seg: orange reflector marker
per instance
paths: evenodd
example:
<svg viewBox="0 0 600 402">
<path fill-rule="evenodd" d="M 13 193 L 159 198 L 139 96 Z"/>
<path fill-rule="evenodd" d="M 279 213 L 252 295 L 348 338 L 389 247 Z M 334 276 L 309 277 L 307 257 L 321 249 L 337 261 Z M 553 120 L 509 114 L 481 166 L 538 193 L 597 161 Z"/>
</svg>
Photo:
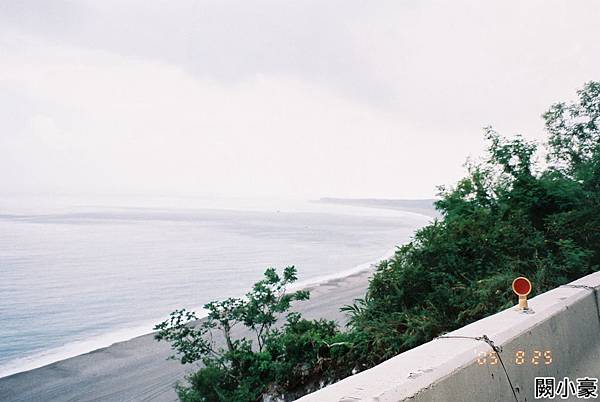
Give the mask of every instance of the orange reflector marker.
<svg viewBox="0 0 600 402">
<path fill-rule="evenodd" d="M 518 309 L 521 310 L 527 310 L 529 309 L 527 301 L 527 297 L 531 292 L 532 288 L 532 284 L 527 278 L 523 277 L 518 277 L 513 280 L 512 285 L 513 292 L 519 296 L 519 300 Z"/>
</svg>

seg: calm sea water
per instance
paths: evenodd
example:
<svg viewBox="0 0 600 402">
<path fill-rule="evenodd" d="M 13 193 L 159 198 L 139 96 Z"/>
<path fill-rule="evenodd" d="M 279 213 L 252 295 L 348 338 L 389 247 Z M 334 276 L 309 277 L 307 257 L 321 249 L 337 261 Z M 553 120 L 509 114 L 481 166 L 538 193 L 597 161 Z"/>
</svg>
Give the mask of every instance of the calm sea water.
<svg viewBox="0 0 600 402">
<path fill-rule="evenodd" d="M 428 218 L 408 213 L 306 203 L 261 205 L 240 201 L 233 207 L 217 201 L 179 203 L 166 200 L 156 203 L 129 201 L 123 205 L 81 204 L 74 201 L 50 204 L 41 200 L 23 202 L 13 199 L 0 204 L 0 376 L 32 368 L 145 333 L 174 309 L 182 307 L 196 308 L 211 300 L 243 294 L 260 277 L 266 267 L 297 266 L 301 280 L 308 281 L 349 270 L 359 265 L 378 259 L 409 238 L 416 228 L 427 222 Z"/>
</svg>

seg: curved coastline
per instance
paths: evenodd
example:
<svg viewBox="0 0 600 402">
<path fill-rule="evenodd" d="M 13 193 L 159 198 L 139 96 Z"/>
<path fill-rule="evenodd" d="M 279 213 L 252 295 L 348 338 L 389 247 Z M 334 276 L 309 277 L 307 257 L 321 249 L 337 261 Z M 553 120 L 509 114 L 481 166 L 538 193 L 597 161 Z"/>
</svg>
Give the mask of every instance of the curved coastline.
<svg viewBox="0 0 600 402">
<path fill-rule="evenodd" d="M 165 319 L 165 317 L 160 317 L 146 323 L 137 325 L 133 327 L 113 331 L 70 343 L 41 352 L 31 356 L 15 359 L 0 367 L 0 381 L 4 378 L 46 366 L 58 362 L 109 347 L 115 344 L 152 334 L 152 329 L 155 324 Z M 331 281 L 335 281 L 366 272 L 370 272 L 380 261 L 390 258 L 395 249 L 386 253 L 381 257 L 346 270 L 301 281 L 293 285 L 290 289 L 296 289 L 305 288 L 309 289 L 324 285 Z M 191 308 L 197 312 L 202 312 L 202 307 Z M 205 317 L 204 313 L 198 314 L 200 319 Z"/>
<path fill-rule="evenodd" d="M 172 354 L 168 344 L 156 342 L 153 337 L 152 326 L 162 318 L 141 325 L 112 332 L 52 349 L 33 356 L 14 360 L 0 369 L 0 401 L 7 400 L 13 401 L 46 400 L 58 401 L 67 400 L 148 400 L 171 401 L 176 399 L 174 388 L 177 381 L 184 379 L 187 372 L 194 369 L 193 365 L 182 366 L 178 361 L 166 359 Z M 397 246 L 375 259 L 338 272 L 301 280 L 292 287 L 311 290 L 311 300 L 298 304 L 295 309 L 308 318 L 324 318 L 336 320 L 341 324 L 345 323 L 345 316 L 338 310 L 341 306 L 352 303 L 356 298 L 363 297 L 371 274 L 377 264 L 393 255 L 397 247 L 404 242 L 399 242 Z M 433 216 L 407 211 L 387 211 L 421 217 L 424 225 Z"/>
<path fill-rule="evenodd" d="M 96 400 L 111 401 L 134 400 L 173 401 L 177 399 L 174 386 L 178 381 L 183 380 L 186 374 L 194 369 L 194 365 L 182 365 L 178 361 L 167 359 L 172 353 L 169 344 L 155 341 L 151 332 L 131 339 L 114 343 L 109 346 L 101 348 L 61 360 L 39 367 L 0 378 L 0 401 L 22 402 L 34 400 L 59 401 L 77 400 L 81 401 Z M 339 278 L 326 280 L 316 283 L 302 285 L 311 291 L 311 299 L 302 303 L 298 303 L 294 308 L 308 318 L 326 318 L 335 320 L 343 324 L 346 319 L 338 308 L 364 295 L 374 264 L 367 267 L 362 263 L 362 268 Z M 246 335 L 241 332 L 237 335 Z"/>
</svg>

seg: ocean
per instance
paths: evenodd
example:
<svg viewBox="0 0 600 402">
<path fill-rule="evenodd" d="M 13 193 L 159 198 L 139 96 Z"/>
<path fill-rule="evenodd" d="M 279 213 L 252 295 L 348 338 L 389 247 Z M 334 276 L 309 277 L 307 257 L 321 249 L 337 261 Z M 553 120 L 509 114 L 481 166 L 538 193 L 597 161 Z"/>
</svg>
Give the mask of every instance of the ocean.
<svg viewBox="0 0 600 402">
<path fill-rule="evenodd" d="M 258 200 L 199 198 L 187 199 L 135 197 L 108 198 L 38 197 L 7 197 L 0 200 L 0 377 L 37 367 L 147 333 L 174 309 L 184 307 L 199 310 L 207 301 L 243 295 L 268 267 L 282 268 L 288 265 L 296 265 L 301 282 L 313 282 L 328 277 L 346 274 L 391 254 L 396 246 L 407 241 L 417 228 L 428 222 L 431 218 L 408 212 L 321 204 L 313 202 L 289 200 Z"/>
</svg>

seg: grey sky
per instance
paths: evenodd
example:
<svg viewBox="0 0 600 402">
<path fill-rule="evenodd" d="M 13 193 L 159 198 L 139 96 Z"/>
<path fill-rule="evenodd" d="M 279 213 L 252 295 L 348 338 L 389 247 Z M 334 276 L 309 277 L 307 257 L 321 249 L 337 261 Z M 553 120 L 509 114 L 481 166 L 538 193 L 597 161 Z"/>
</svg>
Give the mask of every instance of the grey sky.
<svg viewBox="0 0 600 402">
<path fill-rule="evenodd" d="M 533 139 L 543 138 L 540 114 L 554 101 L 572 98 L 585 81 L 600 78 L 600 3 L 596 1 L 346 1 L 100 1 L 38 1 L 0 2 L 0 182 L 5 192 L 64 192 L 263 195 L 410 197 L 432 197 L 438 184 L 450 184 L 462 175 L 466 155 L 478 155 L 482 147 L 481 126 L 492 124 L 504 134 L 521 133 Z"/>
</svg>

